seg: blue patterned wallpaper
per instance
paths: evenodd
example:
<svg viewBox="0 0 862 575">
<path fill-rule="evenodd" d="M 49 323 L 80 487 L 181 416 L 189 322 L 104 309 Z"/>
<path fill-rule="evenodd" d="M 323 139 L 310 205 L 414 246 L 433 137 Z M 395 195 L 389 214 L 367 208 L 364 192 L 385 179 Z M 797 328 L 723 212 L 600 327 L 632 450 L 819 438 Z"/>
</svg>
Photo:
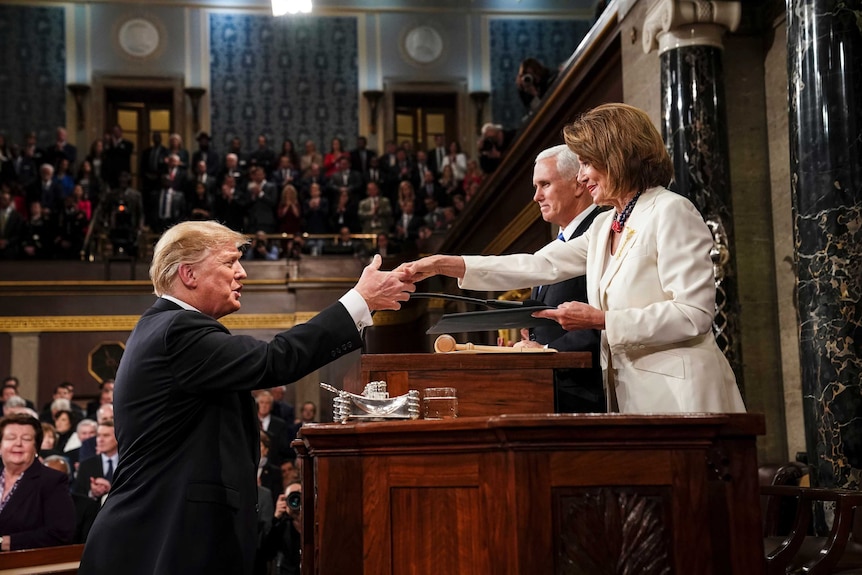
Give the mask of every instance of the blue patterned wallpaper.
<svg viewBox="0 0 862 575">
<path fill-rule="evenodd" d="M 491 85 L 491 108 L 493 121 L 509 129 L 518 127 L 527 110 L 518 96 L 515 80 L 520 63 L 524 58 L 533 57 L 542 62 L 548 68 L 556 69 L 569 58 L 590 29 L 592 22 L 585 20 L 500 19 L 492 19 L 490 23 Z"/>
<path fill-rule="evenodd" d="M 349 147 L 354 141 L 359 129 L 357 20 L 352 17 L 327 17 L 273 18 L 269 16 L 212 14 L 210 18 L 212 131 L 220 151 L 227 150 L 229 139 L 238 135 L 245 153 L 254 150 L 258 133 L 266 135 L 273 149 L 279 150 L 283 138 L 290 137 L 300 151 L 306 138 L 314 140 L 321 151 L 328 150 L 331 137 L 343 137 Z"/>
<path fill-rule="evenodd" d="M 58 7 L 33 7 L 17 5 L 0 5 L 0 112 L 0 132 L 7 137 L 7 142 L 23 143 L 25 134 L 30 131 L 36 131 L 39 145 L 46 145 L 53 141 L 55 128 L 66 125 L 65 105 L 66 101 L 65 85 L 66 73 L 65 34 L 65 9 Z"/>
</svg>

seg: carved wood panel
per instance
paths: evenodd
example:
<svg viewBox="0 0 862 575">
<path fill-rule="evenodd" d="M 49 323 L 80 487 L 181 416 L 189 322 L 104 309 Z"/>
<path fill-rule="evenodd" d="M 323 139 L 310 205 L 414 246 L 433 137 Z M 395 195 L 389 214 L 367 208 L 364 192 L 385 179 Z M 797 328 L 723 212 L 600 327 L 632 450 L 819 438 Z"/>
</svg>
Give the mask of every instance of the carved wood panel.
<svg viewBox="0 0 862 575">
<path fill-rule="evenodd" d="M 644 487 L 646 488 L 603 488 L 555 491 L 554 504 L 556 529 L 555 570 L 556 575 L 669 575 L 673 572 L 671 567 L 670 538 L 672 531 L 669 511 L 670 489 Z"/>
</svg>

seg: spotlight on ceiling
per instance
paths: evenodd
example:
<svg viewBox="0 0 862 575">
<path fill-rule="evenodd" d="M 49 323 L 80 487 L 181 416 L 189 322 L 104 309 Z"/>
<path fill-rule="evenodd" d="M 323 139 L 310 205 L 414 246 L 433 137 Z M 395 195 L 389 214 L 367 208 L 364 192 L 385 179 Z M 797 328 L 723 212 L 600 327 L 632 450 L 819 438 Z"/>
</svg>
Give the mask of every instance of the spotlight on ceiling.
<svg viewBox="0 0 862 575">
<path fill-rule="evenodd" d="M 281 16 L 288 14 L 310 13 L 312 9 L 312 4 L 311 0 L 271 0 L 273 16 Z"/>
</svg>

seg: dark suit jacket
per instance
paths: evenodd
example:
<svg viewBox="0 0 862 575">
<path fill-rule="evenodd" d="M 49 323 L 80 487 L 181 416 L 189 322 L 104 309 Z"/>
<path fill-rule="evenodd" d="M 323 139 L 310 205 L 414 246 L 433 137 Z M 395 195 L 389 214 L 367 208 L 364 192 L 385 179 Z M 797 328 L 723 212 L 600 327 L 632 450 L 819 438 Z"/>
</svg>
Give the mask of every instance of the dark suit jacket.
<svg viewBox="0 0 862 575">
<path fill-rule="evenodd" d="M 37 548 L 69 544 L 73 538 L 76 526 L 75 509 L 68 488 L 68 478 L 65 473 L 43 466 L 38 460 L 34 460 L 33 464 L 25 471 L 14 493 L 0 514 L 0 534 L 10 537 L 12 550 Z"/>
<path fill-rule="evenodd" d="M 559 324 L 555 323 L 531 329 L 531 338 L 540 343 L 561 351 L 589 351 L 593 354 L 592 368 L 588 370 L 569 370 L 573 373 L 566 374 L 572 381 L 577 380 L 573 385 L 564 385 L 567 389 L 566 396 L 573 402 L 566 406 L 557 405 L 559 411 L 593 412 L 606 410 L 599 353 L 600 337 L 600 330 L 578 330 L 566 331 Z M 587 302 L 586 283 L 586 275 L 538 288 L 533 288 L 531 298 L 552 306 L 557 306 L 568 301 L 576 301 Z M 567 241 L 579 236 L 587 230 L 595 218 L 603 210 L 595 208 L 574 231 Z M 582 396 L 573 399 L 572 394 Z M 558 385 L 557 393 L 559 398 L 560 390 Z"/>
<path fill-rule="evenodd" d="M 345 354 L 360 349 L 361 339 L 353 321 L 340 302 L 328 307 L 311 320 L 264 342 L 249 336 L 233 335 L 219 322 L 203 314 L 184 310 L 168 300 L 160 299 L 142 316 L 128 339 L 117 375 L 114 396 L 116 431 L 121 456 L 110 493 L 90 533 L 79 571 L 80 575 L 113 573 L 136 574 L 225 573 L 244 575 L 252 571 L 256 543 L 257 501 L 256 471 L 259 458 L 259 428 L 256 407 L 250 391 L 293 382 Z"/>
<path fill-rule="evenodd" d="M 269 426 L 266 432 L 270 438 L 269 462 L 274 465 L 278 466 L 286 459 L 293 459 L 296 455 L 290 447 L 290 442 L 292 441 L 290 425 L 284 420 L 271 414 Z"/>
<path fill-rule="evenodd" d="M 265 488 L 270 492 L 273 505 L 274 506 L 279 495 L 283 494 L 284 490 L 282 486 L 282 477 L 280 468 L 276 465 L 269 461 L 268 461 L 261 470 L 260 481 L 260 485 Z"/>
</svg>

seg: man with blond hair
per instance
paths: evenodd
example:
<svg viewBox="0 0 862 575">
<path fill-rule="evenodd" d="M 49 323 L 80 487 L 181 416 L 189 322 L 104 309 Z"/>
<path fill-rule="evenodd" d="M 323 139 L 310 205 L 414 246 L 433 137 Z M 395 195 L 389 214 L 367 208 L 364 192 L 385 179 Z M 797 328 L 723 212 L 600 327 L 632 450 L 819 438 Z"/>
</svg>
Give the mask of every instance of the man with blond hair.
<svg viewBox="0 0 862 575">
<path fill-rule="evenodd" d="M 114 404 L 120 457 L 107 500 L 90 534 L 78 572 L 83 575 L 98 574 L 211 573 L 252 574 L 256 544 L 257 506 L 256 470 L 259 458 L 260 433 L 251 391 L 293 382 L 339 357 L 361 348 L 360 329 L 372 324 L 371 311 L 398 308 L 415 286 L 401 280 L 401 273 L 380 271 L 380 257 L 367 266 L 353 289 L 309 321 L 277 335 L 269 342 L 231 333 L 216 320 L 240 309 L 245 272 L 239 260 L 246 237 L 216 222 L 183 222 L 167 230 L 155 247 L 150 273 L 158 300 L 141 318 L 128 339 L 115 381 Z"/>
</svg>

